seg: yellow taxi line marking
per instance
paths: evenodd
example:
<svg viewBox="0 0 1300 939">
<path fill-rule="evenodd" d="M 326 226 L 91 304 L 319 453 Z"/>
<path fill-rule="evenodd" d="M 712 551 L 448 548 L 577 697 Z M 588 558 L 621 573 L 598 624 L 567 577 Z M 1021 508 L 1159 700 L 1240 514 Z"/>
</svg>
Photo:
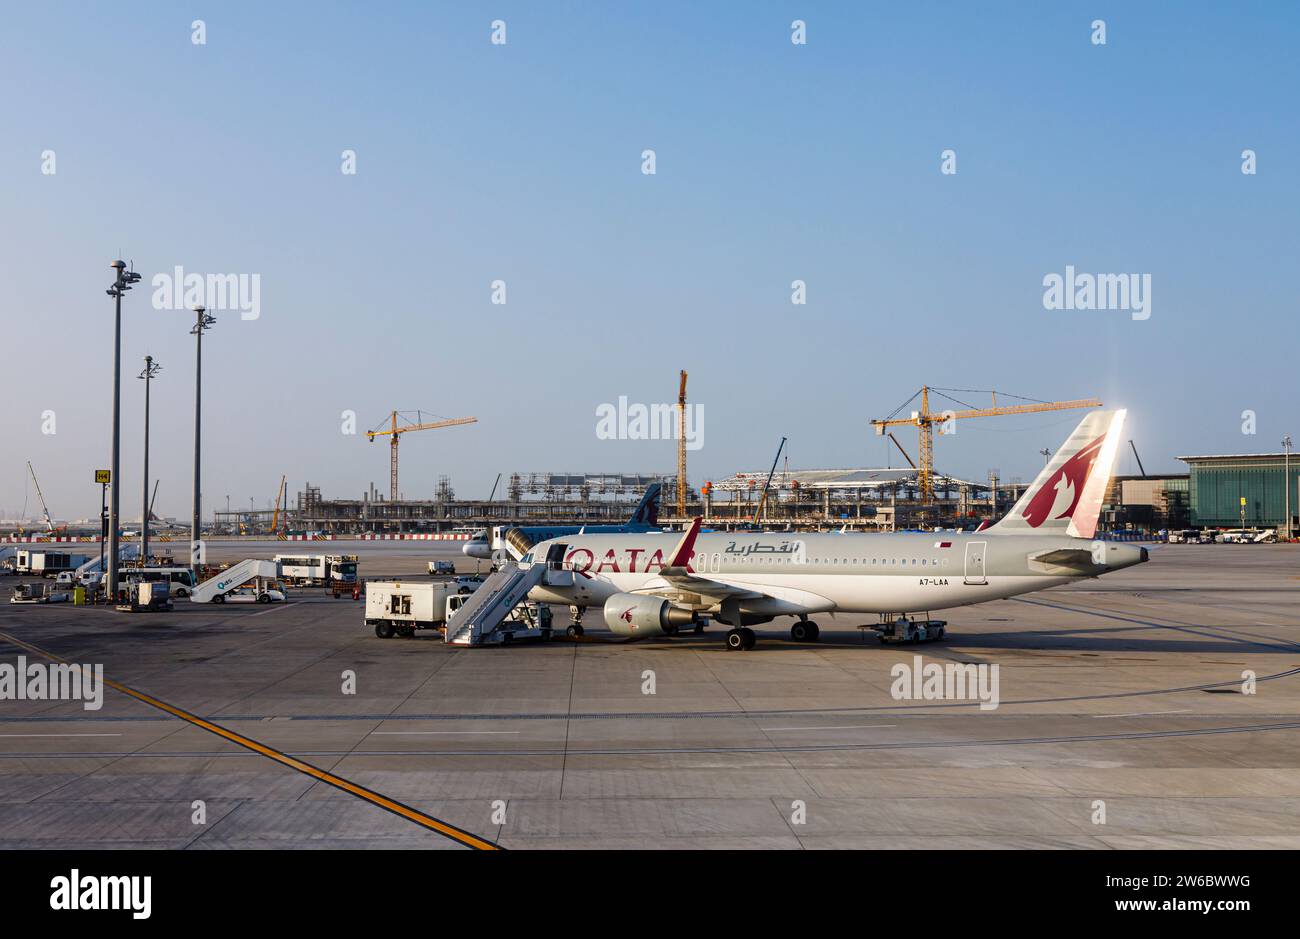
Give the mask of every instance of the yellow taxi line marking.
<svg viewBox="0 0 1300 939">
<path fill-rule="evenodd" d="M 153 707 L 175 716 L 209 732 L 341 790 L 469 847 L 481 850 L 500 850 L 496 844 L 289 755 L 108 678 L 103 677 L 103 684 Z M 77 666 L 45 650 L 0 631 L 0 639 L 57 663 Z"/>
</svg>

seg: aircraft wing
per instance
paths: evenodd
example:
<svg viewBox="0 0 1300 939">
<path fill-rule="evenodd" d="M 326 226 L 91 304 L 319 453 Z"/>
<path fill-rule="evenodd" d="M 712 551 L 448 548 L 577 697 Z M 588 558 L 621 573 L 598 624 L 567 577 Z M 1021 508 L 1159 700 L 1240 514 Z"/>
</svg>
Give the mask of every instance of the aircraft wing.
<svg viewBox="0 0 1300 939">
<path fill-rule="evenodd" d="M 728 584 L 692 573 L 682 568 L 665 568 L 660 574 L 664 585 L 653 584 L 635 591 L 637 593 L 663 596 L 668 599 L 680 600 L 687 595 L 706 598 L 715 601 L 730 599 L 743 600 L 755 600 L 764 598 L 769 595 L 746 588 Z"/>
<path fill-rule="evenodd" d="M 659 573 L 659 578 L 632 592 L 643 595 L 660 596 L 682 606 L 699 610 L 715 608 L 726 602 L 741 603 L 751 609 L 774 615 L 781 615 L 834 610 L 835 604 L 825 597 L 802 590 L 785 587 L 776 587 L 766 590 L 756 590 L 751 587 L 726 583 L 692 571 L 689 567 L 701 522 L 701 518 L 695 518 L 670 556 L 669 562 Z"/>
<path fill-rule="evenodd" d="M 694 545 L 701 526 L 702 518 L 696 517 L 684 533 L 681 540 L 669 556 L 669 563 L 660 572 L 661 584 L 653 583 L 636 591 L 640 594 L 656 595 L 691 605 L 698 605 L 705 598 L 713 602 L 731 599 L 763 599 L 767 594 L 727 584 L 698 575 L 689 569 L 689 563 L 693 555 Z"/>
</svg>

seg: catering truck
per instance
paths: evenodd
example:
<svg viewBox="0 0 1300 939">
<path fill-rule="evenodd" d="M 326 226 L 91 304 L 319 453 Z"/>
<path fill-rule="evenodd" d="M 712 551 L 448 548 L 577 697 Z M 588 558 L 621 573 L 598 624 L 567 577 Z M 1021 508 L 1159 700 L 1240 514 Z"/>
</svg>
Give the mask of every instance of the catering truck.
<svg viewBox="0 0 1300 939">
<path fill-rule="evenodd" d="M 90 560 L 88 555 L 71 553 L 63 551 L 45 551 L 19 550 L 16 554 L 15 572 L 19 574 L 47 577 L 52 578 L 65 571 L 73 571 Z"/>
<path fill-rule="evenodd" d="M 352 585 L 357 581 L 358 565 L 358 555 L 276 555 L 274 560 L 280 564 L 281 575 L 286 582 L 307 585 L 321 585 L 325 586 Z"/>
</svg>

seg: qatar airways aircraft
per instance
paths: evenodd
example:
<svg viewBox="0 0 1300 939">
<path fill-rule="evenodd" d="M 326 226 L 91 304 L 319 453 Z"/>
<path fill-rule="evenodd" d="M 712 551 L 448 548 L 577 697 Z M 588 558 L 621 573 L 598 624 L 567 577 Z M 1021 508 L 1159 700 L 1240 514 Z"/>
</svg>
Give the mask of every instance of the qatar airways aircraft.
<svg viewBox="0 0 1300 939">
<path fill-rule="evenodd" d="M 795 641 L 816 641 L 820 629 L 809 617 L 815 614 L 858 613 L 881 614 L 882 637 L 916 641 L 943 637 L 943 623 L 910 615 L 1016 596 L 1130 567 L 1149 559 L 1145 547 L 1095 539 L 1098 517 L 1119 445 L 1125 410 L 1088 413 L 1008 514 L 994 525 L 976 533 L 702 533 L 697 517 L 685 533 L 574 534 L 534 544 L 519 564 L 545 563 L 559 574 L 530 589 L 530 600 L 583 608 L 602 603 L 606 625 L 617 634 L 635 638 L 677 633 L 683 627 L 702 631 L 707 616 L 731 627 L 725 640 L 729 649 L 751 649 L 757 640 L 751 627 L 787 614 L 799 617 L 790 634 Z"/>
</svg>

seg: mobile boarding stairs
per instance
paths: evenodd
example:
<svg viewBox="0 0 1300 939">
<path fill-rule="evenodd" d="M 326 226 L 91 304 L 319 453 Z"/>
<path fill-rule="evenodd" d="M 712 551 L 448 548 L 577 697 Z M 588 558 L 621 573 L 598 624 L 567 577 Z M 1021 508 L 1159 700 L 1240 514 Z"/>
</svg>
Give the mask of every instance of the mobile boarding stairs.
<svg viewBox="0 0 1300 939">
<path fill-rule="evenodd" d="M 574 571 L 562 569 L 565 545 L 556 543 L 550 547 L 544 560 L 521 566 L 520 562 L 512 562 L 487 578 L 451 618 L 446 627 L 444 641 L 451 644 L 474 646 L 509 642 L 521 638 L 549 637 L 549 627 L 524 619 L 512 618 L 511 613 L 524 601 L 532 588 L 541 584 L 553 586 L 572 586 Z"/>
</svg>

